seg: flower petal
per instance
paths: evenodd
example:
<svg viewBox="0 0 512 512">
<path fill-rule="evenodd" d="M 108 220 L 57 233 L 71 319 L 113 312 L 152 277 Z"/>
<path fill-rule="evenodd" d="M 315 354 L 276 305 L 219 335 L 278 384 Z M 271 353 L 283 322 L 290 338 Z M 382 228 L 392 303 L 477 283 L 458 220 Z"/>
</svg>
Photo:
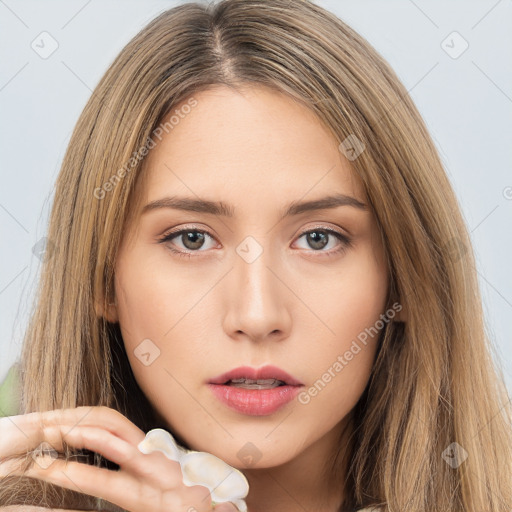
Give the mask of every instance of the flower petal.
<svg viewBox="0 0 512 512">
<path fill-rule="evenodd" d="M 138 448 L 140 452 L 147 454 L 155 451 L 159 451 L 165 454 L 169 459 L 180 462 L 181 457 L 187 453 L 187 451 L 178 445 L 170 433 L 162 429 L 153 429 L 147 433 L 145 439 L 139 443 Z"/>
<path fill-rule="evenodd" d="M 146 435 L 145 439 L 138 444 L 139 451 L 146 454 L 158 451 L 162 452 L 170 459 L 180 463 L 183 481 L 186 486 L 202 485 L 208 488 L 213 501 L 218 503 L 231 502 L 242 512 L 247 512 L 247 507 L 244 499 L 249 491 L 248 481 L 243 473 L 229 465 L 219 458 L 210 453 L 187 450 L 179 445 L 170 433 L 162 429 L 152 429 Z"/>
<path fill-rule="evenodd" d="M 194 482 L 188 485 L 200 484 L 209 488 L 214 501 L 223 502 L 243 498 L 248 494 L 249 488 L 248 483 L 243 473 L 229 465 L 219 458 L 211 454 L 204 452 L 189 452 L 180 461 L 183 474 L 184 482 Z"/>
</svg>

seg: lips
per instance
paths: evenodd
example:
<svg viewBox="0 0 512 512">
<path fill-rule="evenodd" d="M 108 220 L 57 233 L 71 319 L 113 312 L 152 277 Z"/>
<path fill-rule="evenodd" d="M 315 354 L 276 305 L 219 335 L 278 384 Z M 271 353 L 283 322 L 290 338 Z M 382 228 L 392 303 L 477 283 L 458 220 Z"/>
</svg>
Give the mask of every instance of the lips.
<svg viewBox="0 0 512 512">
<path fill-rule="evenodd" d="M 257 369 L 247 366 L 235 368 L 227 372 L 213 378 L 208 382 L 211 384 L 225 385 L 232 380 L 244 378 L 254 380 L 275 379 L 284 383 L 284 385 L 295 386 L 302 386 L 303 384 L 297 379 L 293 377 L 283 370 L 275 366 L 267 365 Z"/>
<path fill-rule="evenodd" d="M 236 368 L 213 378 L 207 384 L 212 394 L 224 405 L 238 413 L 251 416 L 267 416 L 275 413 L 294 400 L 299 393 L 303 384 L 297 379 L 278 367 L 269 365 L 256 369 L 248 366 Z"/>
</svg>

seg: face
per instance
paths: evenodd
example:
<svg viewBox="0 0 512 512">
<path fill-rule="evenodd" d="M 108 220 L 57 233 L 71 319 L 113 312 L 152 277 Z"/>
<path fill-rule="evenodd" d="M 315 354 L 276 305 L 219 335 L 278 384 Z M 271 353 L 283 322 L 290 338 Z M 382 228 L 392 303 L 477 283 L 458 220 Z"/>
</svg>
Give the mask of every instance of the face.
<svg viewBox="0 0 512 512">
<path fill-rule="evenodd" d="M 243 450 L 253 451 L 253 468 L 269 467 L 285 463 L 335 432 L 359 399 L 367 383 L 377 347 L 377 336 L 364 338 L 365 329 L 374 327 L 384 313 L 388 282 L 382 244 L 374 216 L 365 201 L 364 191 L 334 139 L 310 110 L 282 94 L 260 87 L 246 87 L 238 92 L 219 86 L 197 94 L 181 112 L 147 156 L 146 181 L 141 208 L 121 245 L 115 269 L 116 304 L 110 318 L 120 324 L 127 353 L 139 385 L 165 423 L 193 449 L 213 453 L 235 467 L 242 467 Z M 210 381 L 238 367 L 257 369 L 270 365 L 275 369 L 258 377 L 281 380 L 286 386 L 270 380 L 259 384 L 217 385 Z M 340 203 L 325 203 L 320 210 L 300 206 L 329 196 L 346 196 Z M 223 204 L 223 209 L 204 206 L 202 200 Z"/>
</svg>

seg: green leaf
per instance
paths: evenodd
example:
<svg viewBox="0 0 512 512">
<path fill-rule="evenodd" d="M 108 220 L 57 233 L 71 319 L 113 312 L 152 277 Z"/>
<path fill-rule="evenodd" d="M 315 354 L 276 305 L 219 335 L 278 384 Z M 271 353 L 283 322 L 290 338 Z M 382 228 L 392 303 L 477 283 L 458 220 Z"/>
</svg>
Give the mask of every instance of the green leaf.
<svg viewBox="0 0 512 512">
<path fill-rule="evenodd" d="M 17 363 L 10 368 L 5 380 L 0 385 L 0 417 L 6 416 L 10 416 L 19 414 L 20 408 L 20 379 L 18 365 Z"/>
</svg>

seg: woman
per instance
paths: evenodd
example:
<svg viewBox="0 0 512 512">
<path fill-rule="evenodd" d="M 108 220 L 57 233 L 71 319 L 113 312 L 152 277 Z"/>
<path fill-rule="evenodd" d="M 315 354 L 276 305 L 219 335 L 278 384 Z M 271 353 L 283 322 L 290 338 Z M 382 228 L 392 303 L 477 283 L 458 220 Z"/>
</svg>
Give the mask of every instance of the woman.
<svg viewBox="0 0 512 512">
<path fill-rule="evenodd" d="M 336 17 L 308 1 L 225 0 L 213 5 L 184 4 L 157 17 L 123 49 L 95 90 L 76 126 L 59 175 L 48 236 L 53 248 L 45 262 L 39 297 L 22 353 L 22 415 L 3 419 L 1 505 L 36 504 L 72 509 L 147 510 L 211 510 L 213 505 L 203 486 L 184 487 L 178 466 L 159 453 L 143 454 L 136 449 L 149 429 L 164 428 L 188 449 L 209 452 L 242 471 L 249 483 L 248 507 L 251 512 L 285 510 L 352 511 L 370 507 L 403 511 L 502 511 L 512 509 L 510 404 L 486 339 L 470 241 L 452 189 L 420 115 L 393 71 L 368 43 Z M 43 441 L 70 458 L 72 449 L 81 462 L 54 460 L 45 467 L 22 455 Z"/>
</svg>

